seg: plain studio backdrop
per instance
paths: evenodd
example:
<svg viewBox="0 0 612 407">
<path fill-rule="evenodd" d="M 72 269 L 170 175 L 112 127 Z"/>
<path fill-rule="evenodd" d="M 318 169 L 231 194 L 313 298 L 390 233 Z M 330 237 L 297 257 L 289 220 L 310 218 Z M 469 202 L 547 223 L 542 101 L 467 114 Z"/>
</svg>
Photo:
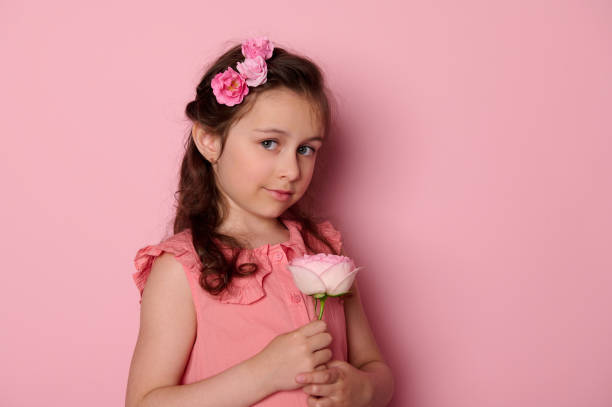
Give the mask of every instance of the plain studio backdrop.
<svg viewBox="0 0 612 407">
<path fill-rule="evenodd" d="M 266 35 L 278 45 L 303 53 L 320 64 L 336 99 L 339 126 L 325 147 L 314 183 L 322 212 L 342 231 L 348 255 L 365 268 L 359 275 L 365 309 L 385 358 L 395 374 L 396 386 L 392 407 L 602 407 L 612 405 L 612 258 L 612 180 L 612 7 L 610 1 L 361 1 L 293 1 L 172 2 L 2 1 L 0 5 L 0 106 L 2 206 L 1 349 L 0 405 L 5 406 L 120 406 L 124 401 L 129 364 L 138 331 L 139 297 L 131 276 L 136 249 L 158 241 L 169 231 L 179 164 L 189 124 L 183 112 L 208 62 L 246 37 Z"/>
</svg>

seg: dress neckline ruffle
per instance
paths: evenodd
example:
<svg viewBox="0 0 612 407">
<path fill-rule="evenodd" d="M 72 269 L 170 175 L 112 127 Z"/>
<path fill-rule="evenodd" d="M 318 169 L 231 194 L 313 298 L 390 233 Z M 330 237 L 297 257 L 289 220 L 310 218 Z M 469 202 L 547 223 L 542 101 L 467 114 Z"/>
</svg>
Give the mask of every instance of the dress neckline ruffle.
<svg viewBox="0 0 612 407">
<path fill-rule="evenodd" d="M 265 296 L 265 292 L 263 288 L 263 281 L 264 277 L 273 271 L 273 265 L 270 256 L 272 252 L 278 252 L 278 247 L 282 250 L 289 261 L 293 258 L 305 254 L 305 248 L 304 243 L 301 233 L 301 225 L 299 222 L 281 217 L 279 218 L 289 231 L 289 238 L 287 241 L 274 244 L 266 244 L 253 248 L 241 248 L 236 261 L 237 268 L 246 263 L 256 263 L 258 267 L 256 271 L 250 275 L 243 277 L 234 277 L 231 282 L 223 292 L 216 297 L 223 303 L 249 304 Z M 232 248 L 220 244 L 221 249 L 228 260 L 232 257 Z M 190 228 L 184 231 L 188 243 L 192 245 L 192 237 Z M 198 267 L 202 266 L 198 256 L 195 256 Z"/>
</svg>

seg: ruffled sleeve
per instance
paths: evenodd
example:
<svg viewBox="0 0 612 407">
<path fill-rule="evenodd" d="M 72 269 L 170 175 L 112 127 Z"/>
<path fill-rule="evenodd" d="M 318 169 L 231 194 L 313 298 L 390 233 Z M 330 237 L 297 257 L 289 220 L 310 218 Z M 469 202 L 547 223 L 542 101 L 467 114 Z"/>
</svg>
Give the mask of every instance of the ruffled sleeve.
<svg viewBox="0 0 612 407">
<path fill-rule="evenodd" d="M 317 224 L 317 228 L 320 233 L 328 240 L 336 252 L 339 253 L 341 252 L 343 243 L 341 234 L 332 224 L 329 220 L 327 220 Z M 318 247 L 321 252 L 329 253 L 329 248 L 325 244 L 321 242 Z M 317 243 L 314 244 L 317 246 Z"/>
<path fill-rule="evenodd" d="M 186 238 L 185 233 L 179 233 L 155 245 L 148 245 L 138 250 L 134 259 L 134 264 L 137 271 L 131 275 L 139 291 L 140 297 L 139 303 L 142 304 L 142 296 L 144 288 L 152 267 L 153 261 L 164 252 L 169 252 L 181 263 L 185 272 L 193 294 L 193 291 L 199 286 L 197 273 L 199 269 L 198 262 L 189 246 L 190 242 Z M 193 295 L 195 303 L 195 295 Z"/>
</svg>

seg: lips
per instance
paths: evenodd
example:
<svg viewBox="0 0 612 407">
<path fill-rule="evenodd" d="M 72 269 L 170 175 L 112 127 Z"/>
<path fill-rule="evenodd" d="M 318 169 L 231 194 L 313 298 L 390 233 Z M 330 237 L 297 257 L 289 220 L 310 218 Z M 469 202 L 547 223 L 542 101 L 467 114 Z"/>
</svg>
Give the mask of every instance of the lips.
<svg viewBox="0 0 612 407">
<path fill-rule="evenodd" d="M 293 194 L 294 192 L 295 191 L 280 189 L 274 189 L 264 188 L 270 191 L 272 191 L 285 194 Z"/>
<path fill-rule="evenodd" d="M 271 193 L 271 194 L 274 198 L 280 201 L 285 201 L 289 200 L 293 193 L 293 192 L 285 190 L 273 190 L 265 188 Z"/>
</svg>

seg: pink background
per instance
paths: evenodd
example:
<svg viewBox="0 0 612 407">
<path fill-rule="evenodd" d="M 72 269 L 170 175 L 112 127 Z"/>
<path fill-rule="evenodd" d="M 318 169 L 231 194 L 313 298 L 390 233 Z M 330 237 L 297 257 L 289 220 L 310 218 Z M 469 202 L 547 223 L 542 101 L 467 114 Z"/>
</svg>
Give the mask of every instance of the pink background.
<svg viewBox="0 0 612 407">
<path fill-rule="evenodd" d="M 280 45 L 302 52 L 321 64 L 336 95 L 341 115 L 340 128 L 325 155 L 333 175 L 320 191 L 326 214 L 343 233 L 348 254 L 366 267 L 360 276 L 364 304 L 382 350 L 396 377 L 393 407 L 612 406 L 612 260 L 611 256 L 612 8 L 609 1 L 438 1 L 357 3 L 347 1 L 175 2 L 162 8 L 155 2 L 5 1 L 0 4 L 1 102 L 2 259 L 0 404 L 4 406 L 122 406 L 129 365 L 138 329 L 138 293 L 131 279 L 135 250 L 158 239 L 168 230 L 182 144 L 189 125 L 183 113 L 207 62 L 248 35 L 267 35 Z"/>
</svg>

